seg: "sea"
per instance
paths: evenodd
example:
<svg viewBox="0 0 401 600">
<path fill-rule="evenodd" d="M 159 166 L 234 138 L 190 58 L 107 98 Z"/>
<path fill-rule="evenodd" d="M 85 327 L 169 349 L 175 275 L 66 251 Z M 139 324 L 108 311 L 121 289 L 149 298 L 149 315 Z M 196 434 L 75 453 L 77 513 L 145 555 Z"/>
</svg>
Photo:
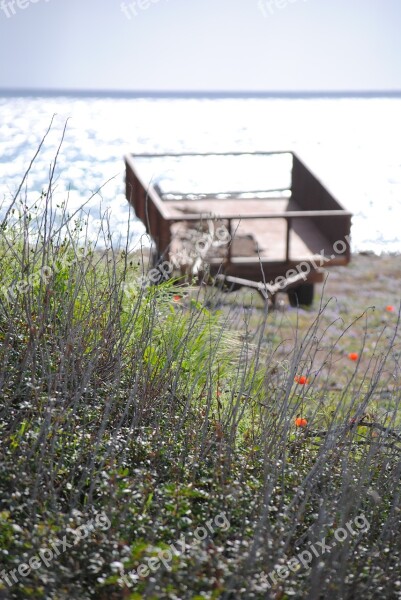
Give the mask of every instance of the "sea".
<svg viewBox="0 0 401 600">
<path fill-rule="evenodd" d="M 88 234 L 94 241 L 97 237 L 102 218 L 107 215 L 115 244 L 125 239 L 129 214 L 124 185 L 124 155 L 129 153 L 200 152 L 245 152 L 291 150 L 299 155 L 346 209 L 352 211 L 352 248 L 354 252 L 401 253 L 401 94 L 321 95 L 317 94 L 201 95 L 91 93 L 19 92 L 7 91 L 0 94 L 0 216 L 4 214 L 45 134 L 49 130 L 22 190 L 28 205 L 43 201 L 42 191 L 47 189 L 49 171 L 57 153 L 53 204 L 66 202 L 69 213 L 74 214 L 83 204 Z M 144 241 L 144 226 L 135 217 L 130 224 L 131 247 Z"/>
</svg>

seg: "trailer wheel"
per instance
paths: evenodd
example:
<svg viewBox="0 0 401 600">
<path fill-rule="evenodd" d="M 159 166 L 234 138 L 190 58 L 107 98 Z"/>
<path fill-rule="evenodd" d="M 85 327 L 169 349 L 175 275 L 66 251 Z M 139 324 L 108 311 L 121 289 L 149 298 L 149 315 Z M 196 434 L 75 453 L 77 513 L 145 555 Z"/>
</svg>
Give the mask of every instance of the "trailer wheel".
<svg viewBox="0 0 401 600">
<path fill-rule="evenodd" d="M 314 285 L 310 283 L 306 283 L 291 289 L 287 292 L 290 305 L 293 307 L 304 306 L 310 306 L 313 304 L 314 290 Z"/>
</svg>

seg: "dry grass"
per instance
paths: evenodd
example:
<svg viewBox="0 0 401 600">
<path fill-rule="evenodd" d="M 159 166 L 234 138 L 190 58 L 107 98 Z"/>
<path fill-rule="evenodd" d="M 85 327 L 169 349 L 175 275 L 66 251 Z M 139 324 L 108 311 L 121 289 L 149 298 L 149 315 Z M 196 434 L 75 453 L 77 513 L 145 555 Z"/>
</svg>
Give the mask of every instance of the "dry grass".
<svg viewBox="0 0 401 600">
<path fill-rule="evenodd" d="M 57 266 L 47 278 L 39 278 L 0 305 L 0 528 L 2 577 L 1 597 L 20 599 L 210 599 L 309 599 L 399 598 L 398 566 L 400 559 L 401 523 L 399 513 L 401 463 L 399 435 L 399 338 L 397 316 L 383 311 L 384 305 L 397 304 L 395 296 L 378 284 L 379 275 L 370 277 L 369 263 L 383 266 L 380 274 L 390 285 L 393 259 L 356 258 L 348 271 L 336 270 L 328 282 L 324 302 L 307 312 L 283 308 L 272 314 L 244 306 L 250 299 L 245 292 L 240 303 L 217 307 L 214 299 L 194 292 L 178 303 L 172 299 L 181 290 L 169 282 L 144 292 L 137 286 L 124 294 L 124 281 L 135 281 L 141 268 L 127 251 L 92 249 L 83 256 L 79 241 L 82 221 L 74 227 L 66 214 L 60 216 L 66 227 L 62 236 L 52 217 L 52 182 L 35 215 L 16 199 L 18 211 L 2 224 L 0 245 L 4 286 L 27 280 L 45 264 Z M 53 560 L 49 568 L 43 564 L 10 587 L 3 576 L 91 518 L 104 514 L 111 524 L 107 530 L 97 530 Z M 312 560 L 311 566 L 269 583 L 265 576 L 324 538 L 333 543 L 336 530 L 362 514 L 369 526 Z M 127 583 L 123 576 L 157 556 L 184 535 L 188 547 L 154 572 Z M 195 538 L 195 530 L 223 512 L 230 523 L 201 541 Z M 369 303 L 362 301 L 361 284 L 370 282 Z M 308 427 L 295 428 L 296 415 L 308 419 Z M 358 363 L 346 358 L 351 350 L 362 355 Z M 310 379 L 307 385 L 295 384 L 296 375 Z M 34 226 L 39 234 L 28 244 L 28 233 Z M 367 308 L 376 301 L 376 312 Z M 105 241 L 109 234 L 103 222 Z"/>
</svg>

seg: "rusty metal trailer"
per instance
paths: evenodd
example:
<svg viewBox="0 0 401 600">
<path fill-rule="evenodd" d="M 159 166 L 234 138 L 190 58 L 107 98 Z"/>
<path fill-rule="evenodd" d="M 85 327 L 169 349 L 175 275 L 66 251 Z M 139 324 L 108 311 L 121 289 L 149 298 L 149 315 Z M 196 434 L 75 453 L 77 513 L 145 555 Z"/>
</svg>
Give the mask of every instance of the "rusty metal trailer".
<svg viewBox="0 0 401 600">
<path fill-rule="evenodd" d="M 292 305 L 313 303 L 313 284 L 324 280 L 323 268 L 347 264 L 350 260 L 350 234 L 352 214 L 346 210 L 295 153 L 282 151 L 278 152 L 229 153 L 133 154 L 125 155 L 126 175 L 126 196 L 154 242 L 159 260 L 172 260 L 188 241 L 188 231 L 210 231 L 210 222 L 215 223 L 215 228 L 225 228 L 231 241 L 224 246 L 220 243 L 211 243 L 202 259 L 211 275 L 220 277 L 232 287 L 248 286 L 273 299 L 278 291 L 287 291 Z"/>
</svg>

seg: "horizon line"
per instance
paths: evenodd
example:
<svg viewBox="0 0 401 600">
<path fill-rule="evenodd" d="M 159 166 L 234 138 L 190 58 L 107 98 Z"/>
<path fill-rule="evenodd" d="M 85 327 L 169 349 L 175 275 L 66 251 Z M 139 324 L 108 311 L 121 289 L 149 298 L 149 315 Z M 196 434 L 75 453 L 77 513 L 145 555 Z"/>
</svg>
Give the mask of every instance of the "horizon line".
<svg viewBox="0 0 401 600">
<path fill-rule="evenodd" d="M 143 97 L 151 98 L 263 98 L 348 98 L 401 97 L 401 90 L 342 90 L 338 91 L 332 90 L 325 91 L 321 90 L 305 91 L 253 91 L 246 90 L 242 91 L 206 90 L 167 90 L 112 90 L 96 89 L 90 90 L 86 89 L 24 88 L 0 88 L 0 97 L 23 97 L 32 96 L 41 97 L 72 96 L 91 97 L 126 97 L 139 98 Z"/>
</svg>

